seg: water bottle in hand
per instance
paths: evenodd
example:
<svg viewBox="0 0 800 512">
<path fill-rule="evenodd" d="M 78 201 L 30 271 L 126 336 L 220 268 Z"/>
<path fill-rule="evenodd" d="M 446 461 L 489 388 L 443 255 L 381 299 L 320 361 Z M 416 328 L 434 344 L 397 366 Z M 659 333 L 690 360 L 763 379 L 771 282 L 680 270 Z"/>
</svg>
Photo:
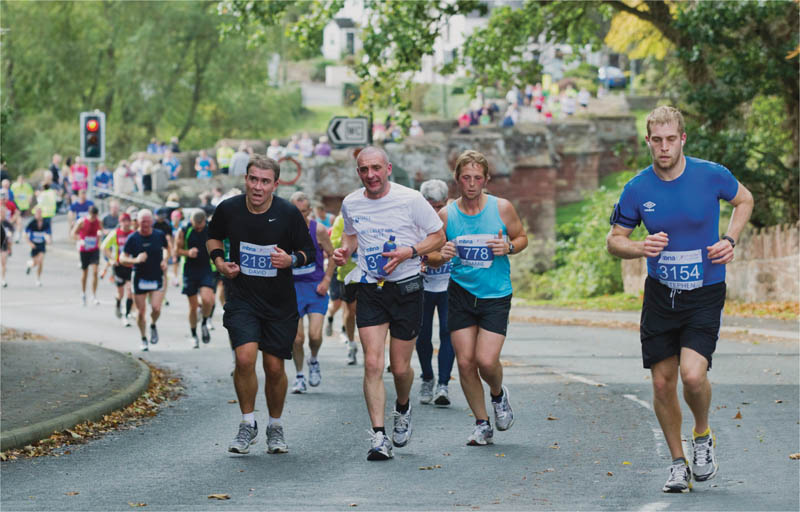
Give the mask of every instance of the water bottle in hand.
<svg viewBox="0 0 800 512">
<path fill-rule="evenodd" d="M 383 253 L 395 251 L 397 249 L 397 245 L 395 242 L 395 235 L 390 235 L 389 240 L 384 243 L 383 248 Z M 385 276 L 389 274 L 387 274 L 384 268 L 389 262 L 389 258 L 385 256 L 381 255 L 379 259 L 379 264 L 378 271 L 379 275 Z"/>
</svg>

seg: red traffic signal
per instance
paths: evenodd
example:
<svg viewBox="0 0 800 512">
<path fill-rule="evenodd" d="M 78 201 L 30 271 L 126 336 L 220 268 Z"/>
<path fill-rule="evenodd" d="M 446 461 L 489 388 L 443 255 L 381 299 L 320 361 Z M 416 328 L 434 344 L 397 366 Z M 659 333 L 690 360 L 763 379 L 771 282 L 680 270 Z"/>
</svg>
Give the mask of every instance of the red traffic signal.
<svg viewBox="0 0 800 512">
<path fill-rule="evenodd" d="M 99 124 L 97 120 L 95 119 L 89 119 L 86 123 L 86 130 L 90 132 L 97 132 L 99 128 Z"/>
</svg>

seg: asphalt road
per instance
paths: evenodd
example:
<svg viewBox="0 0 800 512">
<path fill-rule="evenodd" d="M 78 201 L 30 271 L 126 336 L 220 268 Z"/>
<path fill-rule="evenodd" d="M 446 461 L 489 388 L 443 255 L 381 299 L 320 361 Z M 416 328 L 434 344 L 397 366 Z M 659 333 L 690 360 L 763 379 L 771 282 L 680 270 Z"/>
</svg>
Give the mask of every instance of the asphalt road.
<svg viewBox="0 0 800 512">
<path fill-rule="evenodd" d="M 711 424 L 717 435 L 721 469 L 715 480 L 697 485 L 690 495 L 661 494 L 670 458 L 650 405 L 652 395 L 648 372 L 641 368 L 638 335 L 634 331 L 512 323 L 502 357 L 516 421 L 511 431 L 496 433 L 494 447 L 466 447 L 473 421 L 456 379 L 451 384 L 452 407 L 441 409 L 417 404 L 418 380 L 412 394 L 414 433 L 408 447 L 396 449 L 394 461 L 366 462 L 368 422 L 361 386 L 362 366 L 345 366 L 345 346 L 336 338 L 326 340 L 321 352 L 323 384 L 304 395 L 288 395 L 284 418 L 289 454 L 272 456 L 265 452 L 266 407 L 260 392 L 256 412 L 262 431 L 249 456 L 231 456 L 225 452 L 240 418 L 231 379 L 232 360 L 224 329 L 218 326 L 211 344 L 194 351 L 186 339 L 186 302 L 174 287 L 168 294 L 172 302 L 159 323 L 162 341 L 144 357 L 181 373 L 188 394 L 139 428 L 111 434 L 73 450 L 70 455 L 3 462 L 0 495 L 2 510 L 127 510 L 144 503 L 147 510 L 367 509 L 375 510 L 798 510 L 800 461 L 789 460 L 789 454 L 799 452 L 798 343 L 752 343 L 722 339 L 714 358 Z M 77 260 L 59 227 L 60 242 L 47 254 L 43 288 L 32 288 L 33 278 L 23 275 L 24 255 L 20 245 L 10 262 L 9 288 L 2 290 L 2 324 L 69 340 L 86 341 L 125 352 L 139 348 L 136 327 L 124 329 L 112 313 L 112 288 L 106 281 L 100 288 L 101 306 L 80 306 Z M 390 376 L 386 376 L 388 403 L 394 399 Z M 214 493 L 231 495 L 225 502 L 207 498 Z M 684 417 L 684 433 L 690 432 L 691 419 Z M 293 376 L 293 364 L 287 361 L 287 375 Z"/>
</svg>

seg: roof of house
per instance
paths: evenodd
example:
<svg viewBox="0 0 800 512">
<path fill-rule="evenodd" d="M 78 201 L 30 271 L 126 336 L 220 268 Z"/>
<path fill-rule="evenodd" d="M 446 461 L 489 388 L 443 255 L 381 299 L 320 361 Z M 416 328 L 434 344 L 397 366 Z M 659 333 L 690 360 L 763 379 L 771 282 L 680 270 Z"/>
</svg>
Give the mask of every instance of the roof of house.
<svg viewBox="0 0 800 512">
<path fill-rule="evenodd" d="M 338 26 L 340 28 L 355 28 L 355 23 L 352 19 L 348 18 L 337 18 L 333 20 Z"/>
</svg>

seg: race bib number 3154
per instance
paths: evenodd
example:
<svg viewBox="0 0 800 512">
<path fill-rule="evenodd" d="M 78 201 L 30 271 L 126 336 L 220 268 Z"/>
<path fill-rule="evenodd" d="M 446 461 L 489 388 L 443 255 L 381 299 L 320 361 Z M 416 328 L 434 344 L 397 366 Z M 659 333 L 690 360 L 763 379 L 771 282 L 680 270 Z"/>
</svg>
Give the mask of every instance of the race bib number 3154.
<svg viewBox="0 0 800 512">
<path fill-rule="evenodd" d="M 701 249 L 689 251 L 665 251 L 661 252 L 657 266 L 658 281 L 670 288 L 680 290 L 692 290 L 703 286 L 703 263 Z"/>
<path fill-rule="evenodd" d="M 240 242 L 240 272 L 245 275 L 261 277 L 275 277 L 277 274 L 277 269 L 272 266 L 270 255 L 275 251 L 276 244 L 262 246 L 245 242 Z"/>
</svg>

